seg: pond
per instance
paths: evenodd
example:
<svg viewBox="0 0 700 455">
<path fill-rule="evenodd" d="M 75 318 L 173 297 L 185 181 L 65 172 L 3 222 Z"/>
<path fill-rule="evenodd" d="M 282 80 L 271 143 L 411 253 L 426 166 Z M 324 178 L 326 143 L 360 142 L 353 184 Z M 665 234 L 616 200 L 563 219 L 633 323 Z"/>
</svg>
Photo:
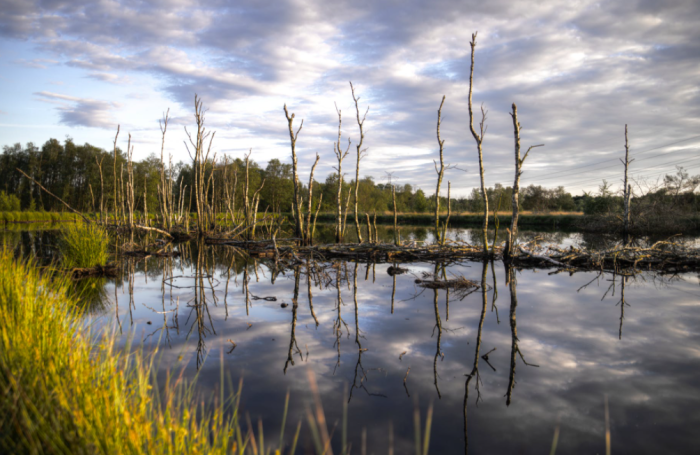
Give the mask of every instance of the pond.
<svg viewBox="0 0 700 455">
<path fill-rule="evenodd" d="M 643 273 L 633 277 L 585 272 L 552 274 L 554 269 L 506 269 L 502 262 L 402 263 L 405 273 L 388 274 L 390 265 L 327 260 L 321 257 L 280 270 L 270 260 L 245 259 L 232 248 L 191 242 L 179 244 L 180 258 L 125 259 L 118 280 L 82 281 L 91 324 L 118 332 L 121 344 L 151 351 L 157 348 L 158 376 L 164 380 L 167 371 L 195 380 L 205 402 L 218 393 L 223 373 L 229 395 L 242 380 L 241 408 L 255 428 L 261 419 L 266 437 L 278 443 L 286 395 L 290 396 L 285 437 L 290 442 L 298 421 L 303 422 L 298 454 L 314 447 L 307 421 L 307 410 L 315 411 L 315 392 L 320 399 L 335 453 L 340 453 L 344 425 L 353 453 L 360 453 L 364 440 L 370 453 L 411 453 L 415 453 L 415 416 L 419 414 L 421 433 L 431 411 L 430 453 L 548 453 L 555 441 L 557 453 L 604 453 L 607 426 L 614 453 L 690 453 L 700 442 L 700 382 L 696 381 L 700 357 L 700 279 L 696 274 L 666 275 Z M 415 282 L 437 276 L 445 278 L 465 277 L 479 286 L 459 289 L 425 289 Z M 543 233 L 558 244 L 587 242 L 581 234 Z M 16 247 L 37 250 L 33 242 L 50 243 L 45 234 L 33 234 L 38 240 L 20 240 Z"/>
</svg>

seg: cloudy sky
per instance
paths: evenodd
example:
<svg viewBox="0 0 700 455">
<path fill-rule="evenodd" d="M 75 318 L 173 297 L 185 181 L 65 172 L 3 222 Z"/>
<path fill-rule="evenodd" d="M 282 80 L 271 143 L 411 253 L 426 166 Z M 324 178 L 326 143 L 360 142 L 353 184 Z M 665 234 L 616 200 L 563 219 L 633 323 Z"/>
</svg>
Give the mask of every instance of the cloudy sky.
<svg viewBox="0 0 700 455">
<path fill-rule="evenodd" d="M 51 137 L 110 148 L 118 125 L 135 140 L 137 160 L 160 149 L 159 117 L 170 108 L 171 122 L 165 145 L 177 160 L 188 160 L 183 126 L 191 125 L 195 92 L 205 101 L 208 127 L 217 132 L 214 147 L 219 155 L 241 156 L 252 147 L 254 159 L 264 166 L 271 157 L 290 161 L 288 130 L 282 107 L 285 103 L 305 123 L 297 141 L 302 171 L 306 175 L 317 151 L 322 156 L 316 178 L 323 181 L 334 165 L 333 143 L 337 138 L 336 102 L 343 115 L 343 141 L 357 142 L 358 132 L 348 80 L 354 83 L 362 112 L 368 107 L 365 141 L 368 153 L 360 172 L 384 183 L 388 171 L 399 184 L 413 183 L 433 193 L 438 145 L 435 135 L 436 111 L 444 94 L 442 135 L 447 162 L 459 166 L 447 173 L 455 195 L 463 195 L 479 184 L 476 147 L 469 131 L 467 104 L 471 34 L 478 30 L 473 100 L 488 111 L 484 149 L 487 185 L 512 183 L 513 128 L 509 113 L 513 101 L 519 106 L 523 146 L 545 143 L 528 158 L 522 183 L 551 187 L 562 185 L 575 194 L 596 188 L 604 177 L 619 187 L 624 149 L 624 125 L 629 123 L 634 176 L 651 183 L 680 164 L 692 174 L 700 174 L 700 4 L 695 0 L 587 1 L 356 1 L 153 0 L 0 0 L 0 145 L 30 142 L 41 144 Z M 126 134 L 120 135 L 120 145 L 126 147 Z"/>
</svg>

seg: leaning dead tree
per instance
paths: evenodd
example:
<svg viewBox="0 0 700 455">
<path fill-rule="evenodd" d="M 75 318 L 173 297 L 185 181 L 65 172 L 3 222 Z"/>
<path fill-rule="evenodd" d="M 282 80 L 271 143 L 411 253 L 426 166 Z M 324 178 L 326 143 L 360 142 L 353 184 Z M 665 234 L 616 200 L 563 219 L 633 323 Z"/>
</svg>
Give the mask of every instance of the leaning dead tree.
<svg viewBox="0 0 700 455">
<path fill-rule="evenodd" d="M 341 110 L 338 109 L 336 104 L 336 111 L 338 115 L 338 140 L 334 144 L 334 153 L 338 162 L 338 166 L 333 168 L 338 171 L 337 212 L 337 223 L 335 235 L 335 239 L 336 243 L 342 243 L 345 229 L 342 206 L 342 195 L 343 181 L 342 164 L 343 160 L 348 154 L 351 143 L 349 138 L 347 147 L 344 152 L 341 147 L 341 131 L 342 121 Z"/>
<path fill-rule="evenodd" d="M 534 148 L 544 146 L 544 144 L 540 144 L 529 147 L 524 157 L 520 159 L 520 132 L 521 126 L 518 120 L 517 106 L 513 102 L 511 116 L 513 121 L 514 131 L 515 168 L 515 173 L 512 194 L 512 212 L 511 225 L 507 232 L 506 246 L 503 253 L 504 258 L 508 259 L 512 258 L 514 245 L 517 235 L 517 227 L 519 212 L 519 192 L 520 178 L 522 174 L 522 166 L 530 151 Z"/>
<path fill-rule="evenodd" d="M 484 206 L 484 216 L 482 230 L 482 239 L 484 254 L 488 254 L 488 218 L 489 214 L 488 207 L 488 198 L 485 185 L 482 148 L 482 144 L 486 128 L 485 124 L 487 113 L 484 109 L 483 104 L 481 106 L 481 120 L 478 134 L 474 127 L 472 100 L 473 84 L 474 62 L 474 58 L 476 43 L 477 32 L 472 34 L 472 41 L 470 42 L 471 50 L 471 60 L 469 84 L 468 111 L 469 111 L 470 129 L 477 145 L 479 164 L 481 190 Z"/>
<path fill-rule="evenodd" d="M 303 234 L 303 221 L 301 201 L 297 166 L 296 143 L 298 135 L 303 126 L 303 118 L 299 127 L 295 133 L 293 129 L 293 122 L 295 115 L 293 112 L 290 116 L 285 103 L 284 110 L 288 125 L 291 145 L 292 159 L 293 180 L 294 192 L 293 209 L 295 220 L 295 237 L 302 238 Z"/>
<path fill-rule="evenodd" d="M 315 161 L 311 169 L 308 188 L 309 193 L 308 198 L 307 217 L 305 230 L 303 240 L 304 245 L 311 245 L 313 242 L 313 234 L 311 217 L 312 215 L 313 186 L 313 178 L 316 167 L 320 159 L 320 157 L 317 152 Z M 320 208 L 321 200 L 318 200 L 318 208 Z M 315 221 L 313 225 L 315 229 Z M 322 198 L 322 192 L 321 195 Z"/>
<path fill-rule="evenodd" d="M 623 193 L 624 209 L 623 232 L 626 243 L 629 230 L 630 218 L 630 208 L 631 186 L 628 182 L 628 172 L 629 164 L 635 160 L 629 161 L 629 154 L 628 128 L 626 123 L 625 128 L 625 161 L 621 160 L 624 166 L 624 184 Z"/>
<path fill-rule="evenodd" d="M 360 139 L 356 147 L 357 151 L 357 158 L 355 182 L 354 197 L 354 206 L 355 224 L 359 243 L 363 242 L 359 221 L 358 210 L 359 175 L 360 162 L 362 158 L 366 156 L 368 150 L 362 148 L 364 140 L 364 123 L 369 109 L 369 105 L 364 115 L 360 120 L 360 112 L 358 102 L 360 98 L 356 97 L 352 83 L 351 81 L 350 84 L 351 90 L 356 109 L 356 117 L 360 133 Z"/>
<path fill-rule="evenodd" d="M 204 233 L 207 229 L 207 221 L 206 200 L 207 196 L 205 189 L 207 185 L 205 176 L 206 166 L 208 161 L 215 132 L 207 131 L 205 127 L 205 112 L 202 101 L 195 93 L 194 103 L 195 109 L 194 117 L 197 129 L 194 139 L 189 131 L 185 130 L 192 148 L 185 143 L 186 148 L 193 162 L 195 200 L 197 212 L 197 228 L 200 233 Z M 209 142 L 205 152 L 205 146 L 208 138 Z"/>
</svg>

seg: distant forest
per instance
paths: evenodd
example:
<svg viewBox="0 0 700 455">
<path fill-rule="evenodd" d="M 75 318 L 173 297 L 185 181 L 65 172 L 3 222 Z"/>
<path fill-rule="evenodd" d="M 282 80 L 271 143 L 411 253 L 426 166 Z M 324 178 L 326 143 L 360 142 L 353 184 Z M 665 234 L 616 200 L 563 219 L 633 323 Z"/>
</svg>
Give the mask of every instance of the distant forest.
<svg viewBox="0 0 700 455">
<path fill-rule="evenodd" d="M 102 192 L 106 209 L 113 206 L 115 159 L 114 153 L 88 144 L 77 145 L 70 138 L 62 142 L 51 138 L 39 148 L 33 144 L 5 146 L 0 157 L 0 210 L 63 211 L 65 206 L 41 190 L 38 185 L 20 174 L 16 169 L 21 169 L 50 191 L 78 210 L 92 212 L 99 210 L 99 203 Z M 622 211 L 622 196 L 611 193 L 609 184 L 604 180 L 597 193 L 574 197 L 561 186 L 551 189 L 533 185 L 522 188 L 520 192 L 520 206 L 522 210 L 537 212 L 568 211 L 581 211 L 589 215 Z M 293 198 L 292 165 L 273 158 L 264 169 L 252 159 L 249 164 L 249 186 L 252 192 L 258 189 L 264 178 L 265 182 L 260 192 L 260 211 L 290 212 Z M 637 204 L 670 205 L 684 212 L 698 212 L 700 199 L 695 192 L 700 184 L 700 176 L 691 177 L 683 168 L 678 168 L 675 175 L 666 175 L 661 184 L 646 189 L 645 194 L 635 194 Z M 145 159 L 133 163 L 136 209 L 142 212 L 145 206 L 154 211 L 158 206 L 158 187 L 161 165 L 160 158 L 153 154 Z M 377 182 L 368 176 L 360 180 L 358 197 L 360 212 L 384 212 L 393 210 L 391 185 Z M 235 190 L 229 187 L 229 194 L 234 195 L 236 207 L 242 207 L 244 194 L 245 164 L 241 158 L 207 163 L 214 169 L 211 190 L 215 201 L 224 199 L 226 194 L 217 180 L 227 166 L 226 172 L 235 176 Z M 397 210 L 402 213 L 421 213 L 434 211 L 435 203 L 434 194 L 425 194 L 423 190 L 409 184 L 396 185 Z M 189 194 L 194 176 L 191 164 L 179 162 L 172 169 L 174 200 L 181 200 L 181 191 L 186 208 L 195 209 Z M 321 212 L 334 212 L 337 207 L 337 173 L 330 173 L 323 182 L 313 181 L 314 209 L 322 193 Z M 451 198 L 451 210 L 455 213 L 483 211 L 483 203 L 479 189 L 474 188 L 469 197 Z M 488 190 L 490 211 L 500 206 L 501 211 L 510 211 L 511 187 L 498 184 Z M 117 147 L 116 154 L 116 173 L 118 180 L 126 168 L 126 155 Z M 343 179 L 343 201 L 347 198 L 355 180 Z M 441 196 L 441 211 L 446 211 L 447 199 Z M 102 170 L 102 184 L 100 176 L 100 166 Z"/>
</svg>

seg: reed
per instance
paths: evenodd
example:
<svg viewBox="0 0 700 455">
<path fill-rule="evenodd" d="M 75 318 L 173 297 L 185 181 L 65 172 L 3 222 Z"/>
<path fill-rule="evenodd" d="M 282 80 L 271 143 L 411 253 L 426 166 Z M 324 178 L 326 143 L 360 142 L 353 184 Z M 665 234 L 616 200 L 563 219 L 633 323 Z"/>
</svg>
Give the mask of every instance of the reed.
<svg viewBox="0 0 700 455">
<path fill-rule="evenodd" d="M 69 269 L 78 268 L 89 268 L 106 264 L 108 257 L 109 236 L 104 228 L 95 224 L 76 223 L 70 225 L 62 230 L 61 237 L 59 243 L 59 248 L 63 258 L 63 266 Z"/>
</svg>

